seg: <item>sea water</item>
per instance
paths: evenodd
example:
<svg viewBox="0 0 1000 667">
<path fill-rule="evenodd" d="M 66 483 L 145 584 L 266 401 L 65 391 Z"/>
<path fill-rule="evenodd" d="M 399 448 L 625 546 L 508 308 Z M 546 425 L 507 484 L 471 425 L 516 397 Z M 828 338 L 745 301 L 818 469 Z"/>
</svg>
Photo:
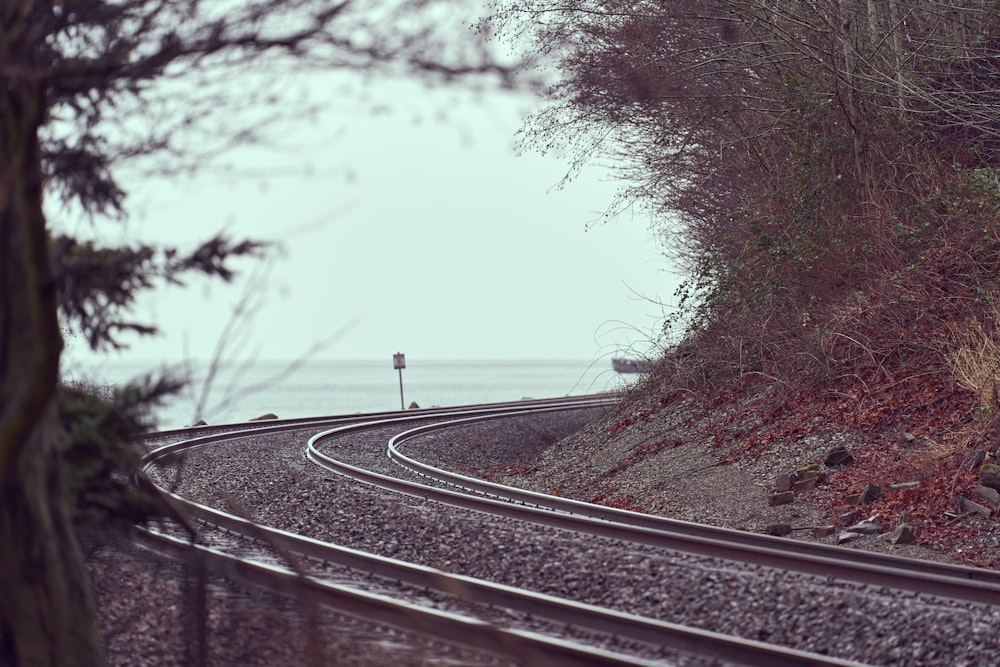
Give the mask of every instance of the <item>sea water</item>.
<svg viewBox="0 0 1000 667">
<path fill-rule="evenodd" d="M 189 379 L 186 389 L 153 412 L 158 429 L 180 428 L 201 418 L 210 424 L 242 422 L 270 413 L 282 418 L 310 417 L 396 410 L 415 404 L 424 408 L 579 395 L 618 390 L 636 378 L 612 372 L 609 360 L 487 361 L 407 359 L 406 369 L 395 370 L 392 360 L 313 360 L 296 363 L 277 361 L 232 362 L 220 365 L 209 379 L 209 364 L 203 362 L 167 367 Z M 102 385 L 119 385 L 147 373 L 163 370 L 162 364 L 108 359 L 85 364 L 79 363 L 63 368 L 64 379 Z"/>
</svg>

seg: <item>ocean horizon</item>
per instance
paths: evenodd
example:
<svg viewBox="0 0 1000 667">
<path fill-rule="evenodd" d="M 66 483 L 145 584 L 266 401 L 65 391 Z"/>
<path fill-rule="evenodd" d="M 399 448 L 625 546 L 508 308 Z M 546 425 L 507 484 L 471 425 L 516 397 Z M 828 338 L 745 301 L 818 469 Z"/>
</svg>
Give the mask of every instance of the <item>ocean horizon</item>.
<svg viewBox="0 0 1000 667">
<path fill-rule="evenodd" d="M 190 380 L 182 392 L 152 412 L 159 430 L 183 427 L 201 418 L 210 424 L 240 423 L 270 413 L 282 418 L 313 417 L 397 410 L 415 403 L 421 408 L 463 405 L 590 394 L 622 389 L 635 379 L 612 371 L 610 358 L 594 360 L 428 360 L 408 357 L 402 376 L 402 401 L 400 394 L 400 372 L 393 368 L 392 359 L 228 362 L 220 365 L 212 382 L 206 384 L 209 362 L 188 362 L 184 364 L 112 359 L 68 363 L 63 370 L 64 381 L 93 383 L 100 386 L 120 385 L 143 375 L 167 369 Z"/>
</svg>

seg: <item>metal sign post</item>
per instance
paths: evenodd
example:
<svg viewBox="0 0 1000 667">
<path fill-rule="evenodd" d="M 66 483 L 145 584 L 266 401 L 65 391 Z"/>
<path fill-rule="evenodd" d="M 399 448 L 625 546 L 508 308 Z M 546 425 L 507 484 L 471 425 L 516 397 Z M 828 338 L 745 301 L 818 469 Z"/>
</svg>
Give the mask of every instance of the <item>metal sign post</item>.
<svg viewBox="0 0 1000 667">
<path fill-rule="evenodd" d="M 401 353 L 397 353 L 393 355 L 394 369 L 398 369 L 399 374 L 400 396 L 401 410 L 405 409 L 404 405 L 403 390 L 402 371 L 405 367 L 405 355 Z"/>
</svg>

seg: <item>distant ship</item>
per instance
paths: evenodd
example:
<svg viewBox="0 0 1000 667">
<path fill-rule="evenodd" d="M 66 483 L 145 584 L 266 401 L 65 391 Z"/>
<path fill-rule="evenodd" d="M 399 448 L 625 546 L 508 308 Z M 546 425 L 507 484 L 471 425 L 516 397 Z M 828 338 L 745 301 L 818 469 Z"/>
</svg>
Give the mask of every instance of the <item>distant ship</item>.
<svg viewBox="0 0 1000 667">
<path fill-rule="evenodd" d="M 612 358 L 611 362 L 613 370 L 619 373 L 647 373 L 652 371 L 654 365 L 652 361 L 646 360 L 641 360 L 617 358 Z"/>
</svg>

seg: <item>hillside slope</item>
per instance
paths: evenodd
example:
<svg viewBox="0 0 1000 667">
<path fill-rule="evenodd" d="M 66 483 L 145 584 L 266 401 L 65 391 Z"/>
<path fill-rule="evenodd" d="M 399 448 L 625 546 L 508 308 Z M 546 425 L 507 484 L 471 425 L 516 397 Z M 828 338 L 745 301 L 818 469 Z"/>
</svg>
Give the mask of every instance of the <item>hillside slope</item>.
<svg viewBox="0 0 1000 667">
<path fill-rule="evenodd" d="M 882 535 L 854 538 L 844 545 L 922 558 L 960 561 L 983 566 L 1000 567 L 1000 523 L 960 504 L 962 497 L 990 510 L 989 502 L 977 496 L 979 455 L 968 461 L 969 453 L 983 450 L 969 444 L 965 426 L 975 398 L 958 391 L 948 396 L 928 391 L 921 401 L 905 392 L 907 382 L 858 410 L 855 401 L 833 389 L 789 391 L 774 383 L 746 382 L 709 393 L 668 392 L 653 380 L 637 388 L 608 415 L 544 451 L 534 459 L 490 471 L 492 480 L 611 506 L 726 527 L 766 533 L 774 524 L 789 523 L 791 537 L 835 543 L 850 524 L 878 514 L 885 531 Z M 791 503 L 772 506 L 768 499 L 789 479 L 781 477 L 809 464 L 818 464 L 819 482 L 814 489 L 793 491 Z M 889 535 L 903 521 L 914 527 L 915 544 L 890 544 Z M 870 483 L 883 491 L 879 500 L 852 506 L 846 497 L 861 492 Z M 850 464 L 825 466 L 824 459 L 835 448 L 845 448 L 854 459 Z M 814 527 L 837 526 L 831 536 L 815 537 Z"/>
</svg>

